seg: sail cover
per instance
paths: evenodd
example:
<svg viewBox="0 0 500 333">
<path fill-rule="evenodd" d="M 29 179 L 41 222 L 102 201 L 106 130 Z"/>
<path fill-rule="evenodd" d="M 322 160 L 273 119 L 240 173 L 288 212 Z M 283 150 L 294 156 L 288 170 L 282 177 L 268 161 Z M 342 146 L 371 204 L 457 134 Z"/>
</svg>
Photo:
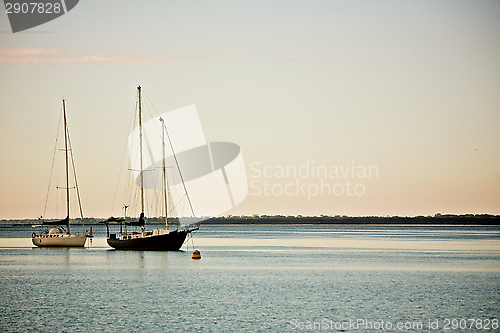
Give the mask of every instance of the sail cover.
<svg viewBox="0 0 500 333">
<path fill-rule="evenodd" d="M 99 223 L 112 224 L 120 224 L 124 222 L 126 220 L 123 218 L 118 218 L 111 216 L 111 217 L 104 221 Z"/>
<path fill-rule="evenodd" d="M 126 225 L 133 226 L 144 226 L 145 224 L 145 222 L 144 213 L 141 213 L 138 221 L 131 222 L 127 222 Z"/>
<path fill-rule="evenodd" d="M 65 226 L 69 225 L 69 217 L 66 217 L 65 219 L 57 221 L 46 221 L 42 222 L 42 225 L 55 226 Z"/>
</svg>

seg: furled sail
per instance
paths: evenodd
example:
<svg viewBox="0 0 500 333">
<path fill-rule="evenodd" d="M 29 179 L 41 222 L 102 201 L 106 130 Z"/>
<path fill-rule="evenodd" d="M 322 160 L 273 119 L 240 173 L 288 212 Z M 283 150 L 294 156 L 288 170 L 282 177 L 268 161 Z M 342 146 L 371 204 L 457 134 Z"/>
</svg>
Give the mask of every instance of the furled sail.
<svg viewBox="0 0 500 333">
<path fill-rule="evenodd" d="M 69 217 L 66 217 L 65 219 L 57 221 L 46 221 L 42 222 L 42 225 L 53 226 L 65 226 L 69 225 Z"/>
</svg>

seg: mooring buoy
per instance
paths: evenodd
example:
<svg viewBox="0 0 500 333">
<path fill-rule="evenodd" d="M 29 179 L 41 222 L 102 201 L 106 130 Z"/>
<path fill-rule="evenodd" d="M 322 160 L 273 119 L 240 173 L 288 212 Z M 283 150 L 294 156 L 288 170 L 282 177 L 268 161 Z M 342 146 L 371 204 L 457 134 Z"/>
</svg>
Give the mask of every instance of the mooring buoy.
<svg viewBox="0 0 500 333">
<path fill-rule="evenodd" d="M 193 260 L 197 260 L 201 259 L 201 255 L 200 251 L 196 249 L 196 250 L 193 251 L 192 258 Z"/>
</svg>

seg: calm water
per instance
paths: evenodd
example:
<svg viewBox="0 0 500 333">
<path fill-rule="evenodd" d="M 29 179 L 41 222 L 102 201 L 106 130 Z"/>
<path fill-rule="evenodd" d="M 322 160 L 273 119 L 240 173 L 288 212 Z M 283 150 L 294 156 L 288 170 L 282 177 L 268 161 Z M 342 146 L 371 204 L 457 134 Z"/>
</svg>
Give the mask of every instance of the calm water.
<svg viewBox="0 0 500 333">
<path fill-rule="evenodd" d="M 111 250 L 106 244 L 104 228 L 93 226 L 95 238 L 86 249 L 46 249 L 32 248 L 29 227 L 0 227 L 0 332 L 311 332 L 365 332 L 384 331 L 485 332 L 498 331 L 500 292 L 500 227 L 450 227 L 438 226 L 412 227 L 287 225 L 283 226 L 262 225 L 258 226 L 205 226 L 194 236 L 194 246 L 201 250 L 202 260 L 191 260 L 192 245 L 180 252 L 124 252 Z"/>
</svg>

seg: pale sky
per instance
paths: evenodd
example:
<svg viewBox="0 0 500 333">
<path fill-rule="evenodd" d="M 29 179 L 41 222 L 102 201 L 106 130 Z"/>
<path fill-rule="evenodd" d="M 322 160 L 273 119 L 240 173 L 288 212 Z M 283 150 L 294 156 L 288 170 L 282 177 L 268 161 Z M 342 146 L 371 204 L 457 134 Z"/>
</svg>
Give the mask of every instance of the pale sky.
<svg viewBox="0 0 500 333">
<path fill-rule="evenodd" d="M 242 203 L 221 215 L 281 214 L 286 215 L 396 215 L 407 216 L 443 214 L 500 214 L 500 1 L 484 1 L 110 1 L 82 0 L 72 11 L 46 24 L 13 35 L 5 11 L 0 12 L 0 219 L 37 218 L 43 211 L 62 97 L 67 99 L 68 117 L 85 217 L 104 217 L 121 214 L 120 204 L 112 206 L 136 95 L 136 85 L 140 85 L 157 110 L 162 113 L 195 103 L 207 141 L 230 141 L 240 145 L 248 176 L 249 194 Z M 280 170 L 307 169 L 308 175 L 281 174 Z M 312 177 L 313 166 L 328 169 L 330 174 Z M 373 166 L 378 171 L 370 176 L 356 173 Z M 337 184 L 336 193 L 325 193 Z M 314 194 L 315 186 L 325 191 Z M 352 192 L 358 183 L 358 194 Z"/>
</svg>

